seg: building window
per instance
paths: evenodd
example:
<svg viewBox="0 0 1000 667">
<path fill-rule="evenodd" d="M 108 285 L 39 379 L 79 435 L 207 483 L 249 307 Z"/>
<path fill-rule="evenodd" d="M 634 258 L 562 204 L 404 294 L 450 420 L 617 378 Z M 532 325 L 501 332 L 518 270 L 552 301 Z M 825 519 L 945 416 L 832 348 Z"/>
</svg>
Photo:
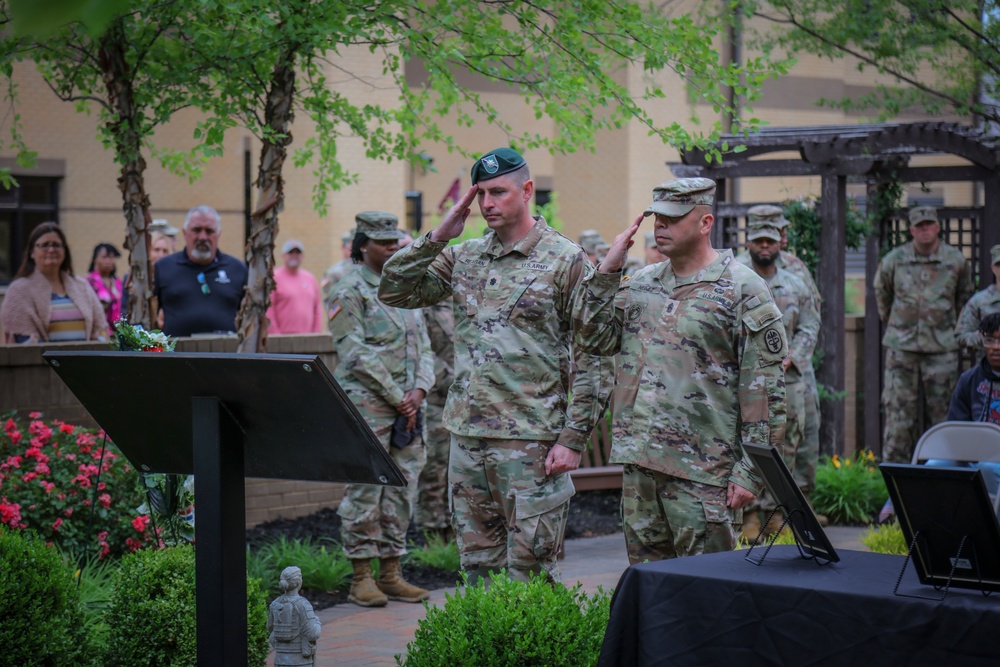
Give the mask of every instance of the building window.
<svg viewBox="0 0 1000 667">
<path fill-rule="evenodd" d="M 0 284 L 9 283 L 20 266 L 25 246 L 32 230 L 41 223 L 50 221 L 58 223 L 58 178 L 48 178 L 19 176 L 17 186 L 7 189 L 0 187 Z"/>
</svg>

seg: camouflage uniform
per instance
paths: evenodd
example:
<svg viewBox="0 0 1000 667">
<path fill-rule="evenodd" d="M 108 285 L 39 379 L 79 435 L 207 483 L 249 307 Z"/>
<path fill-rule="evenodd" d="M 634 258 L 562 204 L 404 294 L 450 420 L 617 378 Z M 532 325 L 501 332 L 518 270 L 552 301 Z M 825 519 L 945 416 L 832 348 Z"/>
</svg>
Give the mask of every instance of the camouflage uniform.
<svg viewBox="0 0 1000 667">
<path fill-rule="evenodd" d="M 923 386 L 929 427 L 944 420 L 958 373 L 958 343 L 954 330 L 958 309 L 972 294 L 971 267 L 961 252 L 942 241 L 935 252 L 927 256 L 916 253 L 912 241 L 890 251 L 880 262 L 875 279 L 875 291 L 880 319 L 885 327 L 882 344 L 887 348 L 882 399 L 885 420 L 883 439 L 883 460 L 910 463 L 914 444 L 922 432 L 919 415 L 919 390 Z M 924 219 L 914 221 L 915 214 L 911 211 L 911 225 Z"/>
<path fill-rule="evenodd" d="M 356 267 L 352 259 L 348 258 L 339 261 L 331 265 L 326 271 L 321 282 L 321 288 L 324 305 L 329 309 L 334 295 L 336 284 Z M 349 247 L 352 243 L 357 229 L 353 227 L 350 231 L 342 235 L 342 245 Z"/>
<path fill-rule="evenodd" d="M 727 249 L 698 274 L 683 280 L 674 275 L 670 261 L 654 264 L 619 282 L 619 275 L 590 272 L 581 291 L 583 320 L 574 340 L 586 351 L 603 355 L 618 354 L 616 383 L 612 400 L 613 462 L 624 464 L 622 511 L 628 553 L 631 563 L 732 549 L 743 512 L 726 507 L 727 484 L 734 483 L 757 494 L 760 480 L 741 447 L 742 441 L 780 445 L 784 434 L 785 406 L 782 360 L 788 351 L 781 316 L 764 281 L 751 270 L 735 261 Z M 698 189 L 708 179 L 680 179 Z"/>
<path fill-rule="evenodd" d="M 435 385 L 427 397 L 427 413 L 425 422 L 427 437 L 427 461 L 420 475 L 415 521 L 423 530 L 441 533 L 447 532 L 451 524 L 447 479 L 451 436 L 444 423 L 443 412 L 449 389 L 454 379 L 454 317 L 451 298 L 423 310 L 435 360 Z"/>
<path fill-rule="evenodd" d="M 573 293 L 589 263 L 581 248 L 538 219 L 533 229 L 507 251 L 493 232 L 451 247 L 422 237 L 390 259 L 385 265 L 378 296 L 386 303 L 405 308 L 426 307 L 454 295 L 456 377 L 445 404 L 445 424 L 453 435 L 449 479 L 455 531 L 464 567 L 483 570 L 509 567 L 512 576 L 525 577 L 528 570 L 543 570 L 557 580 L 556 550 L 564 529 L 572 483 L 567 473 L 547 479 L 543 465 L 550 447 L 557 443 L 581 452 L 603 410 L 604 385 L 611 380 L 600 360 L 570 349 Z"/>
<path fill-rule="evenodd" d="M 330 324 L 340 361 L 334 375 L 373 432 L 402 471 L 407 482 L 406 488 L 356 484 L 348 484 L 337 512 L 342 520 L 343 550 L 351 560 L 397 557 L 405 553 L 405 536 L 409 525 L 417 481 L 426 456 L 422 436 L 402 449 L 388 445 L 398 413 L 395 406 L 403 400 L 405 391 L 418 388 L 428 393 L 434 384 L 434 359 L 423 316 L 418 312 L 388 307 L 377 299 L 379 276 L 365 265 L 360 265 L 338 284 L 332 307 L 334 314 Z"/>
<path fill-rule="evenodd" d="M 982 353 L 983 347 L 980 339 L 979 328 L 982 318 L 986 316 L 1000 311 L 1000 291 L 994 283 L 974 294 L 968 301 L 963 308 L 956 327 L 956 336 L 961 346 L 968 351 L 978 355 Z"/>
</svg>

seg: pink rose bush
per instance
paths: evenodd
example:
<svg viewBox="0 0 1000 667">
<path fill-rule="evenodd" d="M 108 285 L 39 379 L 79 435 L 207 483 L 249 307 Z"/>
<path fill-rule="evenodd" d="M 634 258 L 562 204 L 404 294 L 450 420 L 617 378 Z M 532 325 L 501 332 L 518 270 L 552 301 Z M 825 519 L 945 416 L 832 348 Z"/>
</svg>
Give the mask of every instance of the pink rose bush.
<svg viewBox="0 0 1000 667">
<path fill-rule="evenodd" d="M 0 431 L 0 525 L 16 529 L 29 529 L 68 552 L 77 555 L 117 556 L 159 542 L 156 531 L 149 523 L 149 517 L 134 515 L 144 499 L 137 472 L 109 440 L 102 456 L 103 432 L 72 425 L 57 420 L 45 421 L 40 413 L 31 412 L 27 424 L 13 416 L 5 416 Z M 93 513 L 93 524 L 86 545 L 88 524 Z"/>
</svg>

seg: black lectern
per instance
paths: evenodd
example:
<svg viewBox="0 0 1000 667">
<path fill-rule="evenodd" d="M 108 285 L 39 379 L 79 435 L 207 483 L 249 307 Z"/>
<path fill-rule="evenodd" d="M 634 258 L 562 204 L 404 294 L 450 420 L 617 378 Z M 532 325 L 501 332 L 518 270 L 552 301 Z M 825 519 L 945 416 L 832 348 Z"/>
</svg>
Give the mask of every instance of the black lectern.
<svg viewBox="0 0 1000 667">
<path fill-rule="evenodd" d="M 225 354 L 49 351 L 42 355 L 136 468 L 148 472 L 196 474 L 196 506 L 197 653 L 199 666 L 247 664 L 245 508 L 244 476 L 405 486 L 405 479 L 323 363 L 317 357 L 301 355 L 249 355 Z"/>
</svg>

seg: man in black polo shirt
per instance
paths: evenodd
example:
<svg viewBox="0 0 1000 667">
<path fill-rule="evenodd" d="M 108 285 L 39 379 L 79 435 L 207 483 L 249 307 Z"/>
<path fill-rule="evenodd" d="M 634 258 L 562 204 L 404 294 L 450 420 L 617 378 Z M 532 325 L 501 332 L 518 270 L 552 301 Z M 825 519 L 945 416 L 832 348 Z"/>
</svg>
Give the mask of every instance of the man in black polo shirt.
<svg viewBox="0 0 1000 667">
<path fill-rule="evenodd" d="M 220 215 L 210 206 L 197 206 L 188 212 L 183 228 L 185 248 L 181 251 L 163 258 L 154 265 L 154 292 L 163 314 L 162 330 L 169 336 L 190 336 L 195 333 L 232 332 L 236 329 L 235 319 L 242 300 L 247 278 L 247 268 L 238 259 L 218 251 L 218 243 L 221 232 Z"/>
</svg>

